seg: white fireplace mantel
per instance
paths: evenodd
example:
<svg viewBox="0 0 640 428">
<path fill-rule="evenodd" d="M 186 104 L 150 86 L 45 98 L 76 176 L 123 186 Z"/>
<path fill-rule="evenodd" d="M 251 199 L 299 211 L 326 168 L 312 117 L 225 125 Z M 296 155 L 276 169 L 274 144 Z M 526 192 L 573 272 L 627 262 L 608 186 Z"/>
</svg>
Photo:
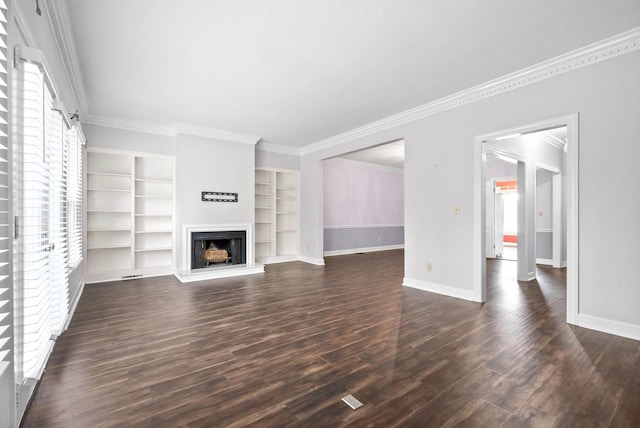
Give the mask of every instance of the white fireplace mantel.
<svg viewBox="0 0 640 428">
<path fill-rule="evenodd" d="M 175 275 L 182 283 L 220 278 L 252 274 L 264 272 L 264 265 L 255 263 L 254 248 L 253 228 L 252 224 L 197 224 L 195 225 L 183 225 L 182 270 L 178 270 Z M 246 264 L 240 265 L 232 265 L 221 267 L 198 269 L 190 269 L 191 265 L 192 250 L 191 245 L 191 234 L 194 232 L 219 232 L 222 231 L 245 231 L 246 235 Z"/>
</svg>

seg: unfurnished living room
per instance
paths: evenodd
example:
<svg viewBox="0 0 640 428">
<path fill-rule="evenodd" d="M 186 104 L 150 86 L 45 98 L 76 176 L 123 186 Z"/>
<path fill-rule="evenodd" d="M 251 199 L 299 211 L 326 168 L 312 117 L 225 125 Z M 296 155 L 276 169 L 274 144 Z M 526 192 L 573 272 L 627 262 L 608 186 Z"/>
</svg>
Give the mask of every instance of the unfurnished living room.
<svg viewBox="0 0 640 428">
<path fill-rule="evenodd" d="M 640 427 L 640 198 L 640 1 L 370 0 L 336 1 L 284 0 L 0 0 L 0 427 L 453 427 Z"/>
</svg>

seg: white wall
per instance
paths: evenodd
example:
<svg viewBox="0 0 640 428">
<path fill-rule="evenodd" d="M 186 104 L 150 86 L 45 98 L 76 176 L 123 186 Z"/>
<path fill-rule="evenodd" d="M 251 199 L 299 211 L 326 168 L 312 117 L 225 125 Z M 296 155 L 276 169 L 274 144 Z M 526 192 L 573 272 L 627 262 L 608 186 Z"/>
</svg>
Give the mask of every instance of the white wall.
<svg viewBox="0 0 640 428">
<path fill-rule="evenodd" d="M 300 160 L 299 156 L 296 156 L 278 153 L 261 150 L 257 147 L 255 155 L 255 159 L 256 167 L 278 168 L 280 169 L 299 170 L 300 168 Z"/>
<path fill-rule="evenodd" d="M 99 147 L 117 150 L 121 150 L 168 155 L 175 155 L 176 149 L 176 137 L 170 136 L 153 134 L 133 131 L 89 124 L 83 124 L 83 128 L 87 141 L 87 145 L 91 147 Z"/>
<path fill-rule="evenodd" d="M 574 113 L 580 113 L 579 134 L 580 141 L 579 240 L 579 311 L 583 318 L 622 326 L 640 334 L 640 290 L 638 286 L 640 250 L 637 240 L 620 240 L 619 236 L 640 236 L 640 223 L 636 220 L 640 199 L 632 197 L 640 186 L 640 169 L 636 166 L 640 151 L 637 141 L 640 136 L 640 89 L 637 73 L 640 68 L 640 52 L 637 51 L 560 75 L 347 143 L 303 156 L 301 160 L 302 206 L 301 219 L 302 225 L 301 252 L 307 259 L 322 261 L 322 222 L 320 160 L 333 156 L 400 138 L 405 138 L 405 278 L 439 285 L 455 291 L 459 295 L 470 296 L 473 284 L 474 136 Z M 617 186 L 610 186 L 611 178 L 622 174 L 626 178 Z M 454 215 L 453 206 L 461 205 L 461 215 Z M 433 271 L 426 271 L 426 261 L 432 261 Z"/>
<path fill-rule="evenodd" d="M 183 253 L 188 250 L 184 247 L 183 225 L 254 224 L 255 190 L 254 180 L 255 172 L 255 145 L 219 141 L 187 135 L 178 135 L 176 146 L 176 224 L 177 270 L 184 270 L 190 268 L 183 265 Z M 238 203 L 216 202 L 202 202 L 201 191 L 209 191 L 238 193 Z M 247 242 L 247 246 L 255 244 Z"/>
</svg>

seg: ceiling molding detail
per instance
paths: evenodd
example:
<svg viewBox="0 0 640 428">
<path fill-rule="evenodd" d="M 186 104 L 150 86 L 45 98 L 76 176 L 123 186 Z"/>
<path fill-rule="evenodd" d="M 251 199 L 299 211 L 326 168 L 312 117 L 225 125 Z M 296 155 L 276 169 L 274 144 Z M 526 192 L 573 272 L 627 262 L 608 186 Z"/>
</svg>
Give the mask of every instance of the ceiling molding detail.
<svg viewBox="0 0 640 428">
<path fill-rule="evenodd" d="M 305 155 L 334 147 L 356 139 L 370 135 L 465 105 L 565 73 L 640 49 L 640 26 L 629 31 L 542 62 L 440 99 L 368 124 L 300 148 L 300 154 Z"/>
<path fill-rule="evenodd" d="M 81 114 L 88 114 L 89 112 L 84 83 L 77 58 L 77 53 L 71 32 L 71 27 L 67 7 L 67 2 L 63 1 L 48 0 L 44 0 L 43 6 L 60 56 L 78 108 Z"/>
<path fill-rule="evenodd" d="M 127 121 L 88 114 L 86 114 L 81 116 L 81 123 L 86 124 L 132 131 L 158 135 L 171 136 L 175 136 L 176 134 L 172 126 L 163 126 L 141 122 Z"/>
<path fill-rule="evenodd" d="M 300 156 L 300 150 L 294 147 L 268 143 L 262 141 L 257 145 L 256 149 L 262 151 L 275 153 L 293 156 Z"/>
<path fill-rule="evenodd" d="M 92 115 L 87 115 L 81 118 L 83 124 L 93 125 L 144 133 L 174 137 L 179 134 L 195 136 L 237 143 L 255 145 L 261 138 L 261 137 L 210 128 L 200 127 L 188 124 L 173 124 L 165 126 L 151 123 L 128 121 Z"/>
<path fill-rule="evenodd" d="M 245 144 L 255 145 L 260 141 L 261 137 L 247 134 L 242 134 L 211 128 L 202 127 L 189 124 L 174 124 L 173 128 L 175 135 L 179 134 L 183 134 L 208 138 L 213 139 Z"/>
</svg>

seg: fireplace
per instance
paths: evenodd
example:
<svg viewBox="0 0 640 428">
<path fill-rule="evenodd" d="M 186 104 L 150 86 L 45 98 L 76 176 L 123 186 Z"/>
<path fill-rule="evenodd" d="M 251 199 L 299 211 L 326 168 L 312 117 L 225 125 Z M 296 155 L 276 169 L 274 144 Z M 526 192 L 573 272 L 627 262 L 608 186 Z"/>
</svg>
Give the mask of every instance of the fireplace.
<svg viewBox="0 0 640 428">
<path fill-rule="evenodd" d="M 181 268 L 176 271 L 176 277 L 183 283 L 187 283 L 222 278 L 260 273 L 264 273 L 264 265 L 256 264 L 254 259 L 253 236 L 253 225 L 237 223 L 229 224 L 183 224 L 180 252 L 182 256 Z M 210 248 L 209 256 L 211 261 L 207 261 L 207 252 Z"/>
<path fill-rule="evenodd" d="M 247 263 L 246 231 L 242 230 L 231 230 L 229 231 L 195 231 L 191 232 L 191 269 L 198 269 L 221 266 L 232 265 L 242 265 Z"/>
</svg>

